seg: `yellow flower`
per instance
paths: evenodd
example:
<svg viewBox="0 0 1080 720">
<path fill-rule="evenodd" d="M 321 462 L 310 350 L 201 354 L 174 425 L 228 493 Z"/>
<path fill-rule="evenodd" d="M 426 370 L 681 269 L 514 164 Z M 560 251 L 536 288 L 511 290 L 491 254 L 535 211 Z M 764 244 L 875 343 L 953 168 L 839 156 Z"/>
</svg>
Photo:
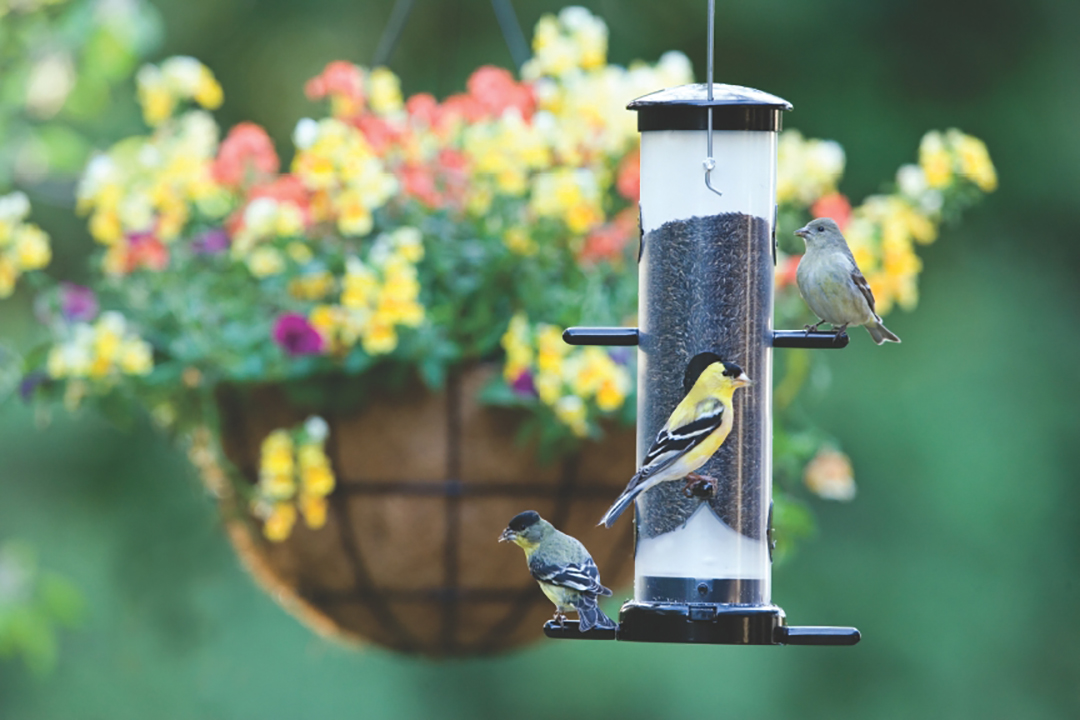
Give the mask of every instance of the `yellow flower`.
<svg viewBox="0 0 1080 720">
<path fill-rule="evenodd" d="M 26 224 L 17 229 L 14 235 L 14 240 L 17 263 L 23 271 L 35 270 L 44 267 L 49 263 L 51 256 L 48 235 L 36 225 Z"/>
<path fill-rule="evenodd" d="M 596 399 L 599 409 L 604 412 L 612 412 L 619 409 L 623 405 L 626 395 L 626 387 L 627 383 L 622 382 L 622 376 L 618 374 L 613 374 L 604 378 L 596 394 Z"/>
<path fill-rule="evenodd" d="M 365 351 L 371 355 L 376 355 L 389 353 L 395 349 L 398 341 L 397 334 L 392 325 L 387 323 L 373 322 L 365 328 L 362 338 L 362 345 Z"/>
<path fill-rule="evenodd" d="M 275 503 L 269 517 L 265 520 L 263 531 L 266 538 L 273 542 L 280 542 L 288 538 L 297 519 L 297 512 L 295 506 L 286 502 Z"/>
<path fill-rule="evenodd" d="M 280 252 L 274 248 L 265 246 L 254 249 L 247 259 L 247 265 L 252 274 L 259 278 L 265 277 L 283 272 L 285 268 L 285 264 Z"/>
<path fill-rule="evenodd" d="M 221 86 L 207 68 L 203 67 L 203 71 L 200 75 L 199 81 L 194 93 L 193 99 L 200 105 L 205 108 L 210 110 L 217 109 L 222 104 L 223 98 L 223 92 Z"/>
<path fill-rule="evenodd" d="M 270 433 L 262 442 L 261 449 L 260 474 L 275 475 L 286 475 L 291 476 L 294 471 L 293 448 L 293 442 L 288 430 L 279 429 Z"/>
<path fill-rule="evenodd" d="M 376 113 L 385 115 L 402 109 L 403 105 L 399 79 L 393 72 L 384 67 L 377 67 L 371 71 L 369 78 L 370 88 L 370 103 L 372 108 Z"/>
<path fill-rule="evenodd" d="M 333 289 L 334 279 L 330 273 L 325 271 L 320 271 L 300 276 L 291 280 L 288 287 L 288 291 L 294 298 L 311 301 L 316 301 L 322 299 Z"/>
<path fill-rule="evenodd" d="M 261 491 L 266 497 L 274 499 L 286 499 L 290 498 L 295 494 L 296 488 L 295 481 L 291 473 L 280 474 L 270 473 L 261 476 L 259 486 Z"/>
<path fill-rule="evenodd" d="M 553 407 L 562 395 L 563 387 L 563 383 L 561 375 L 557 372 L 547 372 L 541 371 L 534 377 L 534 382 L 539 398 L 546 404 Z"/>
<path fill-rule="evenodd" d="M 538 348 L 537 363 L 539 370 L 543 373 L 561 373 L 562 366 L 564 357 L 569 353 L 569 347 L 562 339 L 560 328 L 542 323 L 538 328 Z"/>
<path fill-rule="evenodd" d="M 5 298 L 9 296 L 13 293 L 18 274 L 18 270 L 14 263 L 6 255 L 0 255 L 0 298 Z"/>
<path fill-rule="evenodd" d="M 503 235 L 503 239 L 508 249 L 516 254 L 524 256 L 529 256 L 533 255 L 537 252 L 538 248 L 537 244 L 533 241 L 528 232 L 523 226 L 513 226 L 507 230 Z"/>
<path fill-rule="evenodd" d="M 392 237 L 398 252 L 405 261 L 414 264 L 420 261 L 424 256 L 424 248 L 422 240 L 422 235 L 419 229 L 412 227 L 402 227 L 393 232 Z"/>
<path fill-rule="evenodd" d="M 559 398 L 554 407 L 555 414 L 562 423 L 568 426 L 575 435 L 582 437 L 588 435 L 588 428 L 586 420 L 587 409 L 583 400 L 575 395 L 569 395 Z"/>
<path fill-rule="evenodd" d="M 301 495 L 300 500 L 300 506 L 301 512 L 308 527 L 314 529 L 320 529 L 325 525 L 327 517 L 328 504 L 325 497 L 313 495 Z"/>
<path fill-rule="evenodd" d="M 976 184 L 984 192 L 993 192 L 997 187 L 998 182 L 996 172 L 985 144 L 982 140 L 962 133 L 956 130 L 949 130 L 949 138 L 959 160 L 959 169 L 960 173 Z"/>
<path fill-rule="evenodd" d="M 919 163 L 925 173 L 927 184 L 933 188 L 940 188 L 949 184 L 952 179 L 952 160 L 941 133 L 932 131 L 923 136 L 919 150 Z"/>
<path fill-rule="evenodd" d="M 121 372 L 131 375 L 148 375 L 153 369 L 152 349 L 149 343 L 138 339 L 129 339 L 124 343 L 120 353 L 119 364 Z"/>
</svg>

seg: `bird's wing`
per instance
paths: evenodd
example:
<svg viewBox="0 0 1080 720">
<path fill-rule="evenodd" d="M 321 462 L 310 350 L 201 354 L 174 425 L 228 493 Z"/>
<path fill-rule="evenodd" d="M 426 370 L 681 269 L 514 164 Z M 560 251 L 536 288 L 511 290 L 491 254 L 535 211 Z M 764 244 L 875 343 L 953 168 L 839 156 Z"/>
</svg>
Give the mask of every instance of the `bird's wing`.
<svg viewBox="0 0 1080 720">
<path fill-rule="evenodd" d="M 561 564 L 548 563 L 543 561 L 530 563 L 530 572 L 533 578 L 538 581 L 583 592 L 595 594 L 610 594 L 610 592 L 599 583 L 599 571 L 594 561 L 589 557 L 582 561 L 573 563 Z"/>
<path fill-rule="evenodd" d="M 872 313 L 876 316 L 875 300 L 870 287 L 865 278 L 857 266 L 853 264 L 853 270 L 851 274 L 851 278 L 855 286 L 859 290 L 866 300 Z"/>
<path fill-rule="evenodd" d="M 638 477 L 643 480 L 668 466 L 715 431 L 723 422 L 725 410 L 723 403 L 717 403 L 716 407 L 708 413 L 697 417 L 687 424 L 671 428 L 664 428 L 658 434 L 656 439 L 644 458 Z"/>
</svg>

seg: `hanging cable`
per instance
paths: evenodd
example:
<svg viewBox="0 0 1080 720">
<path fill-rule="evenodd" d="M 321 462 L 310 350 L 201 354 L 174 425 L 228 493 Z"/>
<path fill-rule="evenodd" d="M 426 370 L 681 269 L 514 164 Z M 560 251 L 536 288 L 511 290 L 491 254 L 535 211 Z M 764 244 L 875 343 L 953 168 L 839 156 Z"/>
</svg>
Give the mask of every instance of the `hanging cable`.
<svg viewBox="0 0 1080 720">
<path fill-rule="evenodd" d="M 373 67 L 386 66 L 400 38 L 400 37 L 416 0 L 395 0 L 390 17 L 377 45 L 372 62 Z"/>
<path fill-rule="evenodd" d="M 711 185 L 711 173 L 715 168 L 716 164 L 713 154 L 713 81 L 714 47 L 715 0 L 708 0 L 707 56 L 707 156 L 703 164 L 705 171 L 705 184 L 708 189 L 719 196 L 723 195 Z"/>
<path fill-rule="evenodd" d="M 501 31 L 515 66 L 519 71 L 530 56 L 529 45 L 510 0 L 492 0 L 492 6 Z M 406 23 L 415 4 L 415 0 L 395 0 L 386 26 L 380 38 L 374 54 L 372 63 L 373 67 L 383 66 L 387 65 L 400 38 Z"/>
</svg>

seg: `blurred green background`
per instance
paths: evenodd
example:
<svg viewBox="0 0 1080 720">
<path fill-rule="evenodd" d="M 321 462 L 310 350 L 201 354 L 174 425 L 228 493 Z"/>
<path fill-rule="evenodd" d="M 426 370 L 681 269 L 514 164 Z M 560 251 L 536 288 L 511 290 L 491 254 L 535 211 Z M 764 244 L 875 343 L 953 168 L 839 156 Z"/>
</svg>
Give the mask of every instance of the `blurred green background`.
<svg viewBox="0 0 1080 720">
<path fill-rule="evenodd" d="M 82 628 L 64 633 L 54 673 L 36 676 L 18 663 L 0 663 L 0 716 L 3 720 L 340 717 L 521 718 L 545 717 L 1068 718 L 1080 716 L 1080 622 L 1072 611 L 1080 599 L 1080 419 L 1080 336 L 1075 329 L 1080 303 L 1080 134 L 1075 131 L 1080 110 L 1080 4 L 1073 0 L 877 0 L 762 0 L 718 5 L 716 79 L 763 88 L 794 103 L 785 125 L 843 144 L 849 159 L 842 190 L 857 202 L 914 157 L 920 137 L 929 128 L 958 127 L 987 141 L 1002 187 L 926 250 L 919 309 L 888 318 L 904 344 L 876 349 L 860 330 L 847 350 L 831 354 L 804 397 L 804 406 L 843 442 L 855 465 L 860 495 L 852 505 L 817 502 L 820 532 L 774 573 L 774 597 L 794 624 L 852 624 L 862 629 L 864 641 L 854 648 L 752 648 L 544 642 L 519 653 L 492 659 L 438 663 L 334 645 L 311 634 L 257 589 L 228 548 L 214 510 L 181 453 L 148 429 L 120 432 L 92 415 L 57 416 L 47 429 L 36 429 L 30 410 L 14 402 L 0 407 L 0 538 L 21 537 L 37 547 L 41 562 L 80 585 L 87 604 Z M 248 119 L 264 123 L 283 150 L 296 119 L 312 112 L 301 85 L 333 58 L 369 63 L 390 11 L 390 1 L 156 0 L 165 32 L 153 59 L 179 53 L 197 56 L 215 70 L 225 89 L 222 125 Z M 479 63 L 511 64 L 489 3 L 419 0 L 391 61 L 408 92 L 452 93 Z M 584 3 L 610 24 L 610 60 L 621 64 L 680 48 L 704 77 L 705 1 L 625 4 L 606 0 Z M 55 236 L 58 272 L 76 280 L 90 239 L 63 211 L 36 206 L 34 218 Z M 19 336 L 31 323 L 25 295 L 0 305 L 0 332 Z M 540 15 L 562 7 L 550 0 L 514 2 L 527 35 Z M 116 135 L 136 130 L 135 116 L 117 108 Z"/>
</svg>

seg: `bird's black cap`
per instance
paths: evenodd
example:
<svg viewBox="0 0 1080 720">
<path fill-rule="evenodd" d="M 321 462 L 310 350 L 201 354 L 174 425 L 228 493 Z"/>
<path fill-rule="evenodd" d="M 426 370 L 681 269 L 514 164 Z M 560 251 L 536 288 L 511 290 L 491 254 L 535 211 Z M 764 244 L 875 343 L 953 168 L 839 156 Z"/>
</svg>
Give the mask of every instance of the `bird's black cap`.
<svg viewBox="0 0 1080 720">
<path fill-rule="evenodd" d="M 706 368 L 715 363 L 719 362 L 725 364 L 725 368 L 730 367 L 719 355 L 713 352 L 703 352 L 694 356 L 689 362 L 684 375 L 684 394 L 688 394 L 695 383 Z M 742 371 L 737 369 L 736 376 Z M 725 371 L 725 375 L 731 374 Z"/>
<path fill-rule="evenodd" d="M 724 362 L 725 370 L 722 375 L 726 376 L 736 378 L 743 374 L 742 368 L 733 362 Z"/>
<path fill-rule="evenodd" d="M 508 527 L 515 532 L 520 532 L 540 521 L 541 518 L 537 512 L 530 510 L 518 514 L 510 521 Z"/>
</svg>

